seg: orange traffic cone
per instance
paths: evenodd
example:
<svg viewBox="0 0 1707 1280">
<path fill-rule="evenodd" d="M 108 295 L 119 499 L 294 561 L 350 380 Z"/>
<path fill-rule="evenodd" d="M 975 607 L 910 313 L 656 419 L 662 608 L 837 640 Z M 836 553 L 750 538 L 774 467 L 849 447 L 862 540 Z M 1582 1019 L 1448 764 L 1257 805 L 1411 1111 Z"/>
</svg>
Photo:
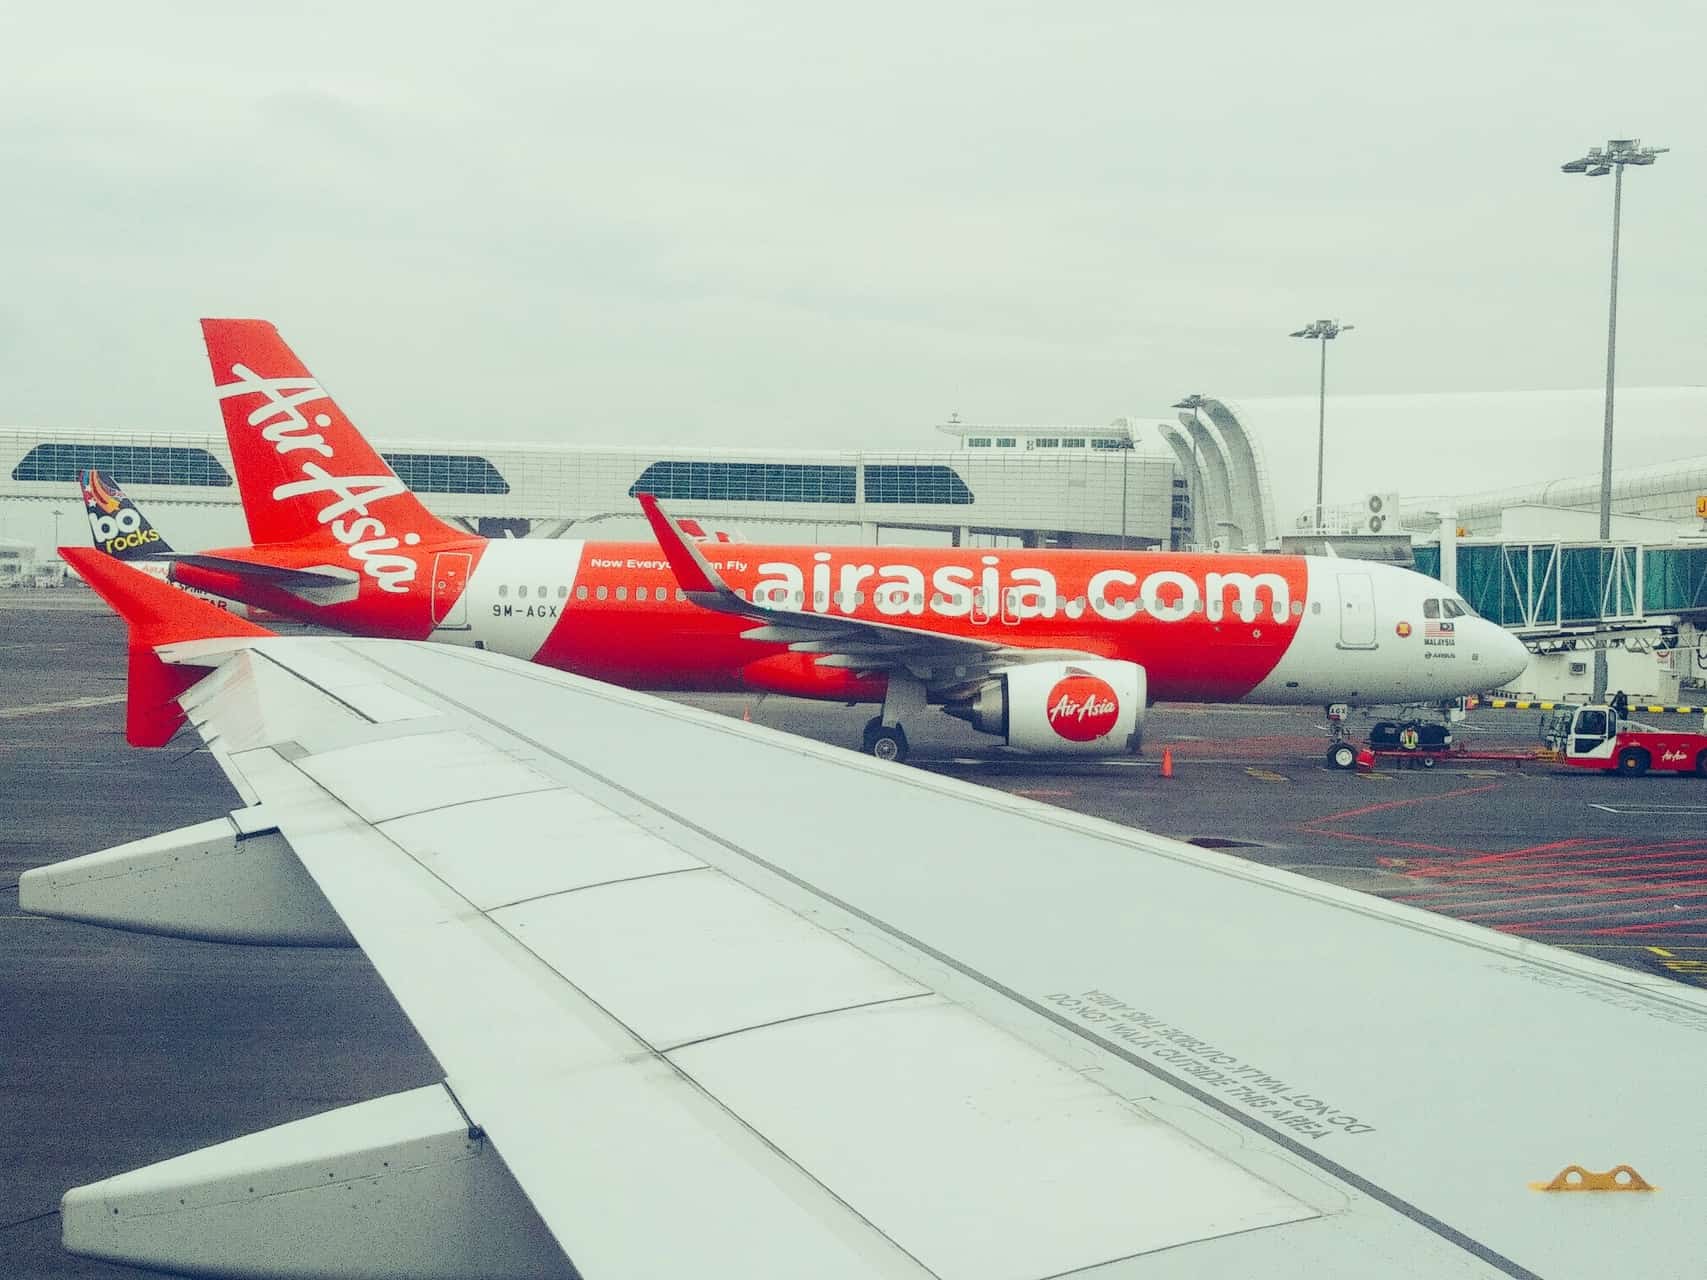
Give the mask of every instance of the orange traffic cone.
<svg viewBox="0 0 1707 1280">
<path fill-rule="evenodd" d="M 1173 760 L 1170 747 L 1164 747 L 1159 775 L 1164 778 L 1172 778 L 1174 775 Z"/>
</svg>

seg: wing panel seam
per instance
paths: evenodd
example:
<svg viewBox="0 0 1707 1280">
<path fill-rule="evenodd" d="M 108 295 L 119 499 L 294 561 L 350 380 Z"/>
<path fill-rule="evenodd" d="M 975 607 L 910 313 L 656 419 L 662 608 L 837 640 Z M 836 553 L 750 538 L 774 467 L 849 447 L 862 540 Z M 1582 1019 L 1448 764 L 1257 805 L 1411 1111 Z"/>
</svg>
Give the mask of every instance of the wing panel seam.
<svg viewBox="0 0 1707 1280">
<path fill-rule="evenodd" d="M 784 1016 L 762 1022 L 739 1027 L 663 1046 L 656 1046 L 665 1057 L 675 1052 L 774 1027 L 850 1012 L 933 997 L 940 998 L 939 993 L 926 989 L 921 991 L 899 996 L 889 996 L 842 1006 L 814 1010 Z"/>
</svg>

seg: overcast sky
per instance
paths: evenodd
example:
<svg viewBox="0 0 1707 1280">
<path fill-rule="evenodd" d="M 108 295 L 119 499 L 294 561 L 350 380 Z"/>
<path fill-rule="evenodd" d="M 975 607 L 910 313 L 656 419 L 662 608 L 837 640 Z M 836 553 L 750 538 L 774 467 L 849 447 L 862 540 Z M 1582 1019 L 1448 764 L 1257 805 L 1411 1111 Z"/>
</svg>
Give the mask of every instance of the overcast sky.
<svg viewBox="0 0 1707 1280">
<path fill-rule="evenodd" d="M 1707 11 L 1693 3 L 1185 4 L 667 4 L 295 5 L 263 18 L 221 2 L 7 6 L 0 10 L 0 421 L 55 427 L 217 428 L 195 322 L 203 314 L 270 317 L 375 436 L 928 449 L 936 421 L 1085 422 L 1154 414 L 1189 390 L 1246 401 L 1315 394 L 1316 350 L 1286 333 L 1319 316 L 1357 324 L 1330 353 L 1331 397 L 1598 387 L 1603 376 L 1611 181 L 1564 176 L 1558 164 L 1615 135 L 1676 148 L 1626 182 L 1619 360 L 1621 387 L 1700 387 L 1707 325 L 1707 148 L 1701 62 Z M 1677 424 L 1660 446 L 1631 424 L 1619 461 L 1676 456 Z M 1540 475 L 1594 468 L 1555 461 L 1546 438 L 1532 440 Z"/>
</svg>

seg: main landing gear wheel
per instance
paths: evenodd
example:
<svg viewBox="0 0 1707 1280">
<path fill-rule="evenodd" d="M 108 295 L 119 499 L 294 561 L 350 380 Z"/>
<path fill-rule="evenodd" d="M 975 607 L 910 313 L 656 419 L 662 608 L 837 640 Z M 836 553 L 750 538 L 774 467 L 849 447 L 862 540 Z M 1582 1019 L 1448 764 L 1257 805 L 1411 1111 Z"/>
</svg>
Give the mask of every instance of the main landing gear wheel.
<svg viewBox="0 0 1707 1280">
<path fill-rule="evenodd" d="M 1350 770 L 1355 766 L 1357 755 L 1356 749 L 1350 743 L 1344 742 L 1332 744 L 1326 755 L 1326 761 L 1330 767 L 1341 770 Z"/>
<path fill-rule="evenodd" d="M 901 725 L 884 726 L 880 718 L 874 718 L 865 728 L 863 742 L 864 751 L 880 761 L 902 762 L 906 759 L 909 749 L 907 738 Z"/>
</svg>

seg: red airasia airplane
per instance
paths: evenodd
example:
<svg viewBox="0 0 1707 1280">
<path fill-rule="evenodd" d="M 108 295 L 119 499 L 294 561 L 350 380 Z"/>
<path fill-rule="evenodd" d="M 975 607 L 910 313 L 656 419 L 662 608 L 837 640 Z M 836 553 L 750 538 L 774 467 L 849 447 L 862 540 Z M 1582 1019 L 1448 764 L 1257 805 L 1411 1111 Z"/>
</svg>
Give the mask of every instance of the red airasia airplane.
<svg viewBox="0 0 1707 1280">
<path fill-rule="evenodd" d="M 208 319 L 202 325 L 253 545 L 175 556 L 172 575 L 180 584 L 351 633 L 478 646 L 639 690 L 758 691 L 882 706 L 865 730 L 864 749 L 887 760 L 907 755 L 906 724 L 936 705 L 1013 747 L 1038 753 L 1111 754 L 1138 749 L 1146 705 L 1159 700 L 1380 704 L 1437 702 L 1502 686 L 1522 672 L 1529 656 L 1515 636 L 1479 617 L 1435 580 L 1390 566 L 1320 557 L 1061 550 L 765 545 L 691 540 L 649 495 L 638 495 L 659 541 L 490 540 L 435 518 L 384 462 L 267 321 Z"/>
</svg>

